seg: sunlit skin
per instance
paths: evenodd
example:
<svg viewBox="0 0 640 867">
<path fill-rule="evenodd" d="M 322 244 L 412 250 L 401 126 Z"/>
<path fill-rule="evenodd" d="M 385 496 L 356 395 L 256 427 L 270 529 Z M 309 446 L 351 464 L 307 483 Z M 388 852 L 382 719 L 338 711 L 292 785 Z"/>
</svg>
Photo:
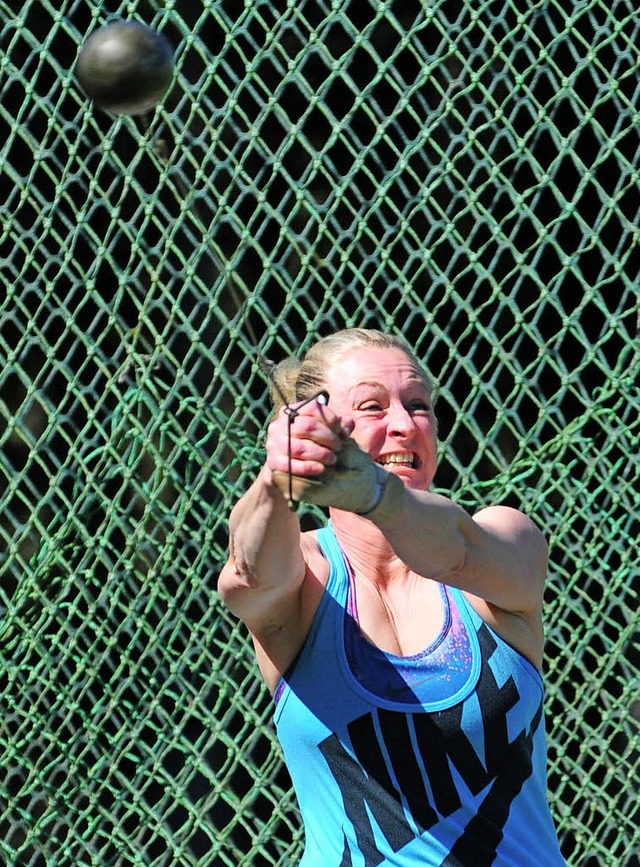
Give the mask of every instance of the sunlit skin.
<svg viewBox="0 0 640 867">
<path fill-rule="evenodd" d="M 430 491 L 437 465 L 437 428 L 429 386 L 411 358 L 398 348 L 361 346 L 331 360 L 322 383 L 329 395 L 328 406 L 314 400 L 300 407 L 292 425 L 285 409 L 269 425 L 266 443 L 266 461 L 256 481 L 236 505 L 230 517 L 231 556 L 219 579 L 219 590 L 228 605 L 244 620 L 252 634 L 262 673 L 271 690 L 303 645 L 328 576 L 328 565 L 311 531 L 302 533 L 296 513 L 288 508 L 286 498 L 274 483 L 273 472 L 316 477 L 335 464 L 344 440 L 350 435 L 371 458 L 404 482 L 404 498 L 383 526 L 352 511 L 330 508 L 330 517 L 338 543 L 348 559 L 357 587 L 359 622 L 370 640 L 387 651 L 407 655 L 419 652 L 440 629 L 443 615 L 438 582 L 461 588 L 482 618 L 536 665 L 541 666 L 543 642 L 540 609 L 546 562 L 546 542 L 531 520 L 516 510 L 497 505 L 485 507 L 472 517 L 447 497 Z"/>
<path fill-rule="evenodd" d="M 409 358 L 400 349 L 369 347 L 349 352 L 341 357 L 338 364 L 329 368 L 326 379 L 327 389 L 330 395 L 329 406 L 345 425 L 354 425 L 351 435 L 355 441 L 388 471 L 400 476 L 408 487 L 425 490 L 431 485 L 436 470 L 437 454 L 436 425 L 431 393 L 423 377 Z"/>
<path fill-rule="evenodd" d="M 429 385 L 413 361 L 399 348 L 359 347 L 339 356 L 327 369 L 324 384 L 329 395 L 328 407 L 314 401 L 302 408 L 291 429 L 292 470 L 295 474 L 317 475 L 333 463 L 345 437 L 350 436 L 379 464 L 402 479 L 407 488 L 426 491 L 433 481 L 437 462 L 437 428 Z M 362 626 L 387 649 L 422 650 L 430 634 L 439 630 L 442 613 L 439 592 L 434 584 L 411 570 L 394 551 L 377 526 L 354 513 L 330 509 L 335 534 L 343 549 L 349 552 L 349 561 L 360 587 L 358 598 Z M 280 417 L 271 425 L 267 442 L 272 469 L 286 471 L 284 435 L 286 428 Z M 399 640 L 395 630 L 401 622 L 405 636 L 404 642 Z M 394 623 L 388 623 L 389 611 L 389 603 L 395 607 Z M 386 588 L 384 606 L 375 588 Z M 314 570 L 323 571 L 323 563 L 315 563 Z"/>
<path fill-rule="evenodd" d="M 313 402 L 302 407 L 291 428 L 292 472 L 298 475 L 317 475 L 333 464 L 344 437 L 351 435 L 356 442 L 387 470 L 401 477 L 408 487 L 425 490 L 429 488 L 435 474 L 437 459 L 436 423 L 430 390 L 419 370 L 403 350 L 392 348 L 360 347 L 344 354 L 326 371 L 325 384 L 330 397 L 328 407 Z M 270 470 L 288 471 L 287 427 L 281 416 L 270 426 L 267 441 L 268 461 Z"/>
<path fill-rule="evenodd" d="M 348 574 L 348 611 L 353 611 L 361 634 L 374 646 L 398 657 L 416 657 L 442 639 L 454 598 L 443 586 L 458 589 L 480 617 L 533 665 L 541 668 L 544 638 L 540 608 L 548 553 L 543 535 L 524 513 L 503 505 L 488 505 L 471 515 L 451 498 L 431 489 L 437 466 L 437 427 L 430 386 L 420 368 L 401 348 L 361 345 L 330 358 L 321 380 L 310 380 L 327 392 L 328 402 L 313 398 L 278 412 L 267 429 L 265 465 L 230 514 L 230 557 L 220 576 L 217 588 L 226 604 L 248 626 L 263 679 L 273 694 L 305 647 L 321 661 L 326 649 L 318 638 L 305 645 L 318 615 L 326 616 L 322 600 Z M 331 529 L 347 571 L 342 579 L 316 529 L 302 530 L 299 511 L 290 507 L 295 485 L 302 501 L 328 504 Z M 288 477 L 313 477 L 313 484 Z M 347 439 L 353 440 L 365 454 L 359 452 Z"/>
</svg>

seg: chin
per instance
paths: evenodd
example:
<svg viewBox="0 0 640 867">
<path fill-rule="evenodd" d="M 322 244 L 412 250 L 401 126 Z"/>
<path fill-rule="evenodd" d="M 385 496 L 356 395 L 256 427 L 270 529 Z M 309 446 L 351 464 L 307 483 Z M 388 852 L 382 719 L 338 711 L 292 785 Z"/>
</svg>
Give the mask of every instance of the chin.
<svg viewBox="0 0 640 867">
<path fill-rule="evenodd" d="M 428 473 L 423 469 L 408 469 L 410 470 L 401 471 L 394 473 L 402 480 L 406 487 L 416 490 L 429 490 L 433 480 L 433 475 Z"/>
<path fill-rule="evenodd" d="M 401 479 L 405 486 L 414 489 L 423 489 L 424 477 L 420 471 L 413 469 L 402 469 L 390 471 L 394 475 Z"/>
</svg>

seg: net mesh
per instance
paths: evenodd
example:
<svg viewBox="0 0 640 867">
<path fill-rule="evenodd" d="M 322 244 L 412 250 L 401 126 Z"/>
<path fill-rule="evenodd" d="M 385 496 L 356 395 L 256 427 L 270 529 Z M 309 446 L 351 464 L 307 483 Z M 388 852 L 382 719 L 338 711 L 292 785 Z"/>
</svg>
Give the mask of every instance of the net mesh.
<svg viewBox="0 0 640 867">
<path fill-rule="evenodd" d="M 227 550 L 226 514 L 259 465 L 268 405 L 259 354 L 277 360 L 341 326 L 362 325 L 403 333 L 438 380 L 442 458 L 436 484 L 470 509 L 498 500 L 520 506 L 535 517 L 552 542 L 546 603 L 549 791 L 564 855 L 570 865 L 638 865 L 640 712 L 637 544 L 639 535 L 639 270 L 640 20 L 632 0 L 508 3 L 450 0 L 189 2 L 0 1 L 1 290 L 0 310 L 0 854 L 8 865 L 167 865 L 287 865 L 301 855 L 301 827 L 245 631 L 220 605 L 215 583 Z M 144 116 L 113 119 L 88 104 L 72 76 L 78 46 L 99 25 L 117 17 L 143 21 L 164 32 L 176 50 L 175 84 L 160 107 Z M 311 510 L 302 517 L 310 526 L 322 517 Z"/>
</svg>

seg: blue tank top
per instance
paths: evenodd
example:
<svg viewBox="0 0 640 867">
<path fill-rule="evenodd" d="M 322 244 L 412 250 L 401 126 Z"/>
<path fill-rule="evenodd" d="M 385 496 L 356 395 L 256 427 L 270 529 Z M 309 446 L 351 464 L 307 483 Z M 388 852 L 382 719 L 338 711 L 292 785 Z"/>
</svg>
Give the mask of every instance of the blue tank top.
<svg viewBox="0 0 640 867">
<path fill-rule="evenodd" d="M 275 724 L 297 797 L 305 829 L 305 847 L 300 867 L 411 867 L 418 864 L 457 867 L 558 867 L 564 865 L 546 797 L 546 752 L 543 713 L 543 687 L 539 672 L 486 625 L 460 591 L 442 585 L 441 594 L 445 616 L 440 635 L 419 654 L 403 658 L 377 649 L 359 629 L 350 569 L 330 525 L 318 531 L 318 541 L 331 566 L 328 582 L 304 646 L 275 693 Z"/>
</svg>

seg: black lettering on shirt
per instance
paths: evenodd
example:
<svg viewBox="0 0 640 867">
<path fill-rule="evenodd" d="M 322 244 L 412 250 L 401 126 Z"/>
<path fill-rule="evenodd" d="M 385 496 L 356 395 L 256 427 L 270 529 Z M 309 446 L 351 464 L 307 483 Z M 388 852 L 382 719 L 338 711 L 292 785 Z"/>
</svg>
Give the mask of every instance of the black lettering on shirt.
<svg viewBox="0 0 640 867">
<path fill-rule="evenodd" d="M 336 735 L 332 735 L 319 745 L 341 792 L 347 821 L 352 826 L 357 848 L 364 858 L 365 867 L 377 867 L 386 857 L 380 852 L 369 816 L 372 816 L 391 850 L 395 852 L 435 824 L 461 807 L 465 794 L 458 789 L 452 768 L 456 769 L 463 783 L 474 796 L 488 789 L 476 813 L 468 822 L 441 867 L 489 867 L 494 861 L 512 803 L 532 771 L 533 736 L 542 718 L 542 700 L 529 731 L 524 730 L 509 743 L 506 715 L 520 698 L 513 678 L 499 686 L 488 661 L 497 646 L 488 628 L 482 624 L 478 632 L 482 661 L 481 673 L 476 692 L 482 721 L 484 756 L 477 753 L 463 728 L 463 703 L 440 712 L 408 714 L 381 709 L 354 720 L 348 727 L 355 758 L 349 754 Z M 351 867 L 352 857 L 347 839 L 340 867 Z M 415 745 L 411 738 L 410 724 L 415 728 Z"/>
<path fill-rule="evenodd" d="M 370 811 L 392 850 L 396 852 L 416 836 L 408 822 L 399 797 L 399 792 L 393 787 L 381 755 L 379 742 L 372 732 L 366 732 L 365 737 L 368 744 L 366 774 L 362 764 L 351 757 L 335 733 L 325 739 L 319 746 L 340 789 L 347 819 L 352 825 L 358 838 L 358 848 L 365 860 L 365 867 L 377 867 L 385 858 L 378 848 L 367 811 Z M 347 867 L 352 859 L 346 860 L 347 845 L 340 867 Z M 370 719 L 368 715 L 357 721 L 364 727 Z"/>
</svg>

